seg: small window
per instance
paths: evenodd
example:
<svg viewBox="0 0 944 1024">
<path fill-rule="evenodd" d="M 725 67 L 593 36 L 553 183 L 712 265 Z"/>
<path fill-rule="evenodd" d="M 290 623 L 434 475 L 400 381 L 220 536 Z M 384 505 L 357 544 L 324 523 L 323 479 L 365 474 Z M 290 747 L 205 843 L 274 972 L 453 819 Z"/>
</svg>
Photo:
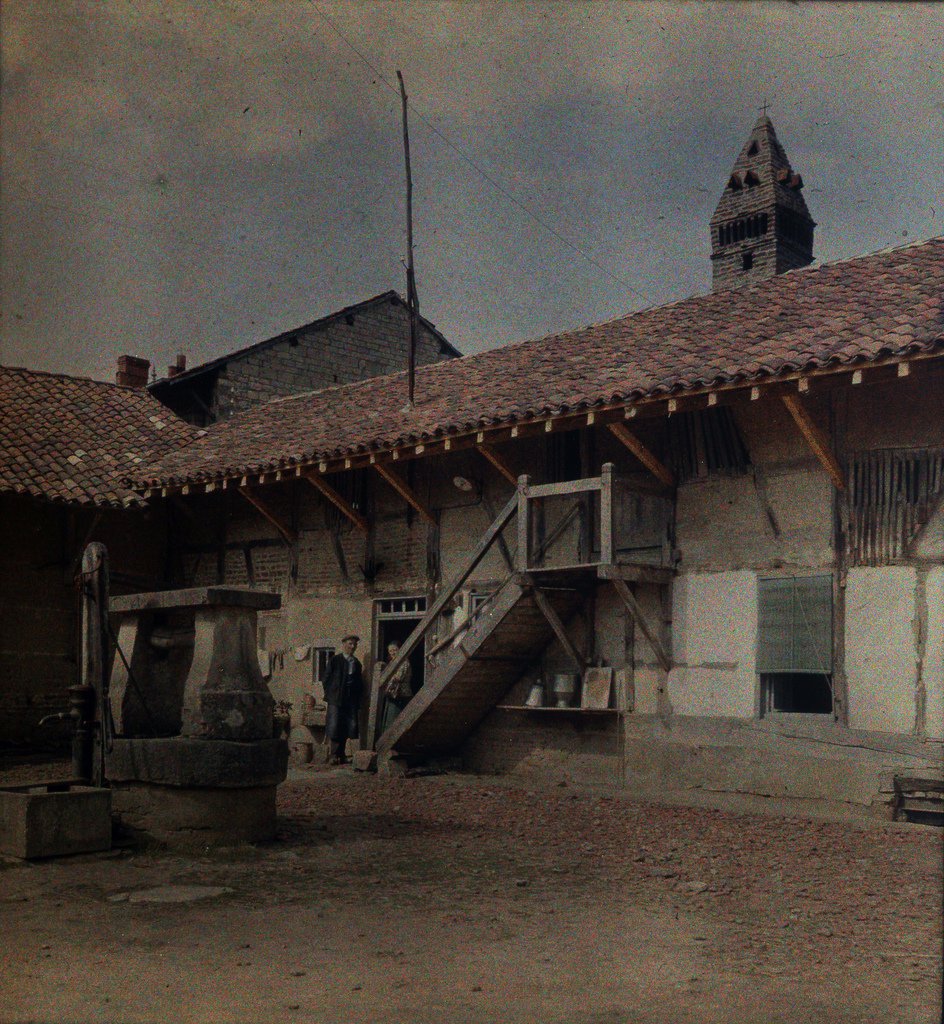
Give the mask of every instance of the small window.
<svg viewBox="0 0 944 1024">
<path fill-rule="evenodd" d="M 763 715 L 774 713 L 832 714 L 833 708 L 832 681 L 832 576 L 825 575 L 758 580 L 758 635 L 757 668 L 761 684 L 761 711 Z"/>
<path fill-rule="evenodd" d="M 749 146 L 748 153 L 749 156 L 754 156 L 758 154 L 759 150 L 758 145 L 756 141 L 752 141 Z"/>
<path fill-rule="evenodd" d="M 754 265 L 754 257 L 752 253 L 748 252 L 743 254 L 742 259 L 742 268 L 744 271 L 748 271 L 752 269 Z"/>
</svg>

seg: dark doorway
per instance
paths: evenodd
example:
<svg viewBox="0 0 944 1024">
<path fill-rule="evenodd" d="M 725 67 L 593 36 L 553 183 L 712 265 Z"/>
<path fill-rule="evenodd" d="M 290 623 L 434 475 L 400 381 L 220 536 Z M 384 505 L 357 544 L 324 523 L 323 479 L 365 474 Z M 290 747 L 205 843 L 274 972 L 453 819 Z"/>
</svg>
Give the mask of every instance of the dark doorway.
<svg viewBox="0 0 944 1024">
<path fill-rule="evenodd" d="M 385 661 L 388 643 L 396 642 L 402 646 L 422 619 L 418 618 L 383 618 L 378 621 L 377 648 L 378 660 Z M 415 694 L 423 684 L 424 680 L 425 658 L 425 644 L 420 642 L 410 655 L 410 661 L 412 672 L 412 689 Z"/>
</svg>

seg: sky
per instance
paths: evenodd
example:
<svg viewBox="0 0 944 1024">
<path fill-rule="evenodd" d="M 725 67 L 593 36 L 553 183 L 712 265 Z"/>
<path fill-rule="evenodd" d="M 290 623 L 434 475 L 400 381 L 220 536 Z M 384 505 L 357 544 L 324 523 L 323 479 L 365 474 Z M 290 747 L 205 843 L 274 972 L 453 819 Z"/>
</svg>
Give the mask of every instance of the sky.
<svg viewBox="0 0 944 1024">
<path fill-rule="evenodd" d="M 416 273 L 421 311 L 465 354 L 596 322 L 710 290 L 708 223 L 730 171 L 765 102 L 817 222 L 815 254 L 824 263 L 944 233 L 944 4 L 451 3 L 260 0 L 1 0 L 0 5 L 0 363 L 112 380 L 121 353 L 149 358 L 161 377 L 180 351 L 191 366 L 280 333 L 392 288 L 405 293 L 405 194 L 398 68 L 409 92 Z"/>
</svg>

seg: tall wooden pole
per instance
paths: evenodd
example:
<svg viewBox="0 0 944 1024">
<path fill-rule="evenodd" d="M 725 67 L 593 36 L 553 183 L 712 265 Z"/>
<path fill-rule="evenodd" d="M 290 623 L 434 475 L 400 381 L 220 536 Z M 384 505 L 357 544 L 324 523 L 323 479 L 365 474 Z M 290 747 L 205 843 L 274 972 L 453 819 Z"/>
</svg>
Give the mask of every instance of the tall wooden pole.
<svg viewBox="0 0 944 1024">
<path fill-rule="evenodd" d="M 408 125 L 408 101 L 402 74 L 398 69 L 397 74 L 401 92 L 403 134 L 406 174 L 406 213 L 408 242 L 407 265 L 407 295 L 410 320 L 410 333 L 408 375 L 408 405 L 413 408 L 415 395 L 416 342 L 417 330 L 418 306 L 414 268 L 412 209 L 412 185 Z"/>
</svg>

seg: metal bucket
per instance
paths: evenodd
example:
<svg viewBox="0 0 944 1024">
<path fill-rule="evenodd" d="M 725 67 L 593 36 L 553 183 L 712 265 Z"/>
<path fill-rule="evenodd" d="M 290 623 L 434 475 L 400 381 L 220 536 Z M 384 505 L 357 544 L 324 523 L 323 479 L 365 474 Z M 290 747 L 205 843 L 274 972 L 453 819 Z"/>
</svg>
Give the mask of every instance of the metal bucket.
<svg viewBox="0 0 944 1024">
<path fill-rule="evenodd" d="M 543 682 L 534 682 L 530 688 L 528 696 L 525 703 L 527 707 L 538 708 L 545 706 L 545 687 Z"/>
<path fill-rule="evenodd" d="M 572 706 L 573 699 L 577 689 L 578 677 L 573 673 L 557 673 L 553 676 L 552 687 L 552 692 L 556 701 L 556 708 L 566 708 Z"/>
</svg>

